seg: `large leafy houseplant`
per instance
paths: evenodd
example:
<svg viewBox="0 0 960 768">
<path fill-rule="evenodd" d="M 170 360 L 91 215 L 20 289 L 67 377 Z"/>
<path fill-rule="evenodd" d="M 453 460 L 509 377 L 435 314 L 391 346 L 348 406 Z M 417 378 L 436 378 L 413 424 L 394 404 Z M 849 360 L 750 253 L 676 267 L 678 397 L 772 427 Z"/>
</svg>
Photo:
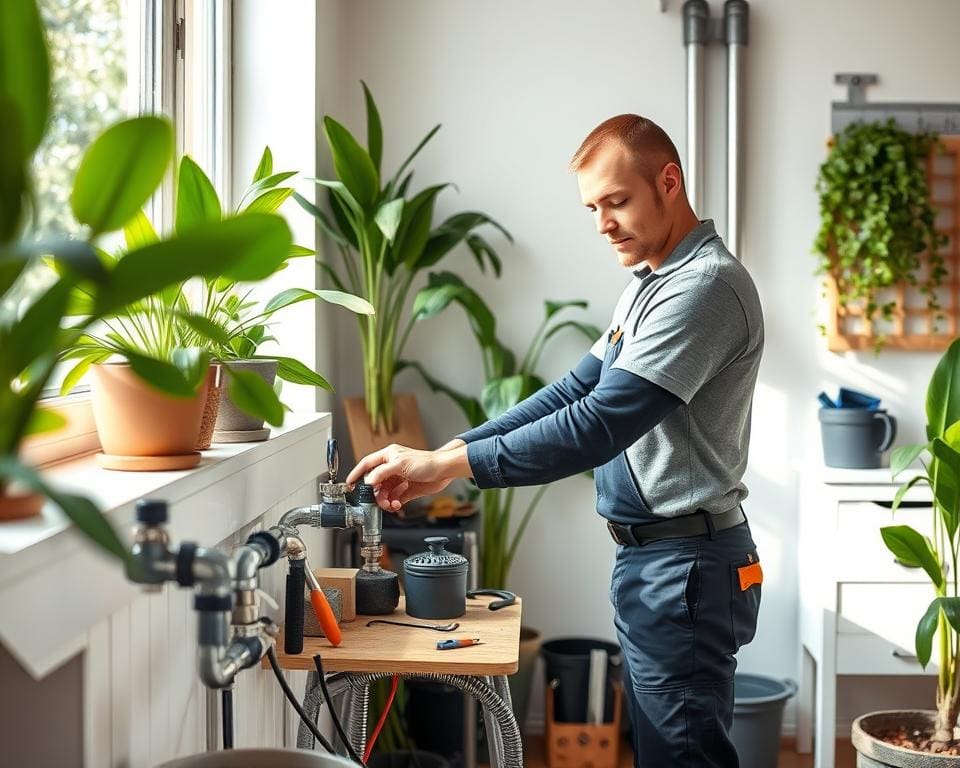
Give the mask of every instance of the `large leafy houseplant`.
<svg viewBox="0 0 960 768">
<path fill-rule="evenodd" d="M 930 153 L 938 146 L 938 135 L 928 132 L 912 133 L 901 129 L 891 120 L 884 123 L 854 123 L 834 138 L 827 158 L 820 168 L 817 183 L 821 222 L 813 247 L 819 258 L 817 272 L 835 281 L 839 307 L 844 309 L 853 304 L 863 304 L 865 320 L 892 319 L 896 304 L 892 299 L 884 301 L 883 291 L 901 282 L 915 287 L 926 296 L 930 311 L 940 310 L 936 289 L 947 274 L 939 249 L 944 240 L 935 228 L 935 215 L 925 170 Z"/>
<path fill-rule="evenodd" d="M 923 471 L 898 488 L 893 505 L 894 512 L 899 507 L 910 488 L 919 483 L 927 483 L 933 494 L 933 536 L 927 537 L 908 525 L 887 526 L 881 529 L 884 542 L 902 564 L 923 569 L 934 587 L 935 595 L 919 622 L 916 631 L 916 652 L 921 665 L 926 666 L 932 656 L 934 634 L 938 637 L 937 658 L 938 662 L 937 711 L 933 740 L 940 747 L 952 744 L 960 703 L 960 577 L 958 570 L 960 546 L 960 379 L 960 339 L 954 341 L 939 362 L 930 381 L 926 397 L 926 429 L 928 443 L 898 447 L 891 455 L 891 468 L 894 478 L 915 462 L 920 461 Z"/>
<path fill-rule="evenodd" d="M 367 147 L 363 147 L 344 126 L 328 115 L 323 120 L 323 130 L 331 153 L 337 179 L 316 181 L 328 189 L 332 219 L 300 195 L 296 195 L 297 202 L 316 217 L 320 227 L 335 243 L 342 259 L 342 275 L 327 262 L 320 265 L 336 288 L 362 296 L 376 308 L 376 315 L 358 318 L 364 367 L 365 402 L 373 433 L 392 433 L 395 428 L 393 385 L 402 353 L 415 319 L 404 320 L 411 288 L 418 275 L 434 266 L 460 243 L 465 242 L 483 271 L 488 263 L 498 276 L 501 262 L 494 248 L 476 230 L 486 223 L 496 228 L 510 241 L 509 233 L 483 212 L 462 212 L 449 217 L 436 227 L 432 224 L 437 197 L 449 184 L 432 185 L 415 194 L 409 192 L 413 172 L 408 170 L 410 163 L 441 127 L 435 126 L 388 180 L 381 173 L 383 138 L 380 116 L 370 90 L 363 84 L 366 105 Z"/>
<path fill-rule="evenodd" d="M 247 299 L 253 288 L 238 296 L 240 282 L 229 275 L 209 274 L 198 280 L 188 279 L 144 299 L 104 322 L 101 328 L 81 335 L 64 356 L 77 361 L 62 383 L 66 393 L 90 367 L 116 356 L 127 360 L 138 375 L 174 397 L 189 397 L 200 385 L 213 358 L 224 364 L 229 397 L 238 407 L 277 426 L 283 421 L 283 408 L 274 389 L 255 373 L 229 365 L 247 351 L 253 354 L 263 338 L 267 320 L 285 306 L 308 299 L 320 299 L 347 306 L 359 312 L 372 312 L 372 308 L 359 298 L 336 291 L 315 291 L 299 288 L 288 289 L 269 300 L 262 311 L 254 314 Z M 272 153 L 266 147 L 253 179 L 235 211 L 226 215 L 211 180 L 189 156 L 183 157 L 179 165 L 174 230 L 181 236 L 211 224 L 251 216 L 273 215 L 294 190 L 278 185 L 296 172 L 272 173 Z M 331 388 L 323 377 L 295 358 L 276 356 L 279 377 L 301 384 Z M 159 237 L 147 217 L 139 210 L 123 228 L 127 250 L 156 242 Z M 314 251 L 292 244 L 285 259 L 272 259 L 262 272 L 265 278 L 286 267 L 288 258 L 311 255 Z M 82 312 L 89 299 L 80 288 L 76 311 Z M 112 258 L 118 262 L 125 257 L 122 251 Z"/>
<path fill-rule="evenodd" d="M 414 319 L 419 320 L 436 315 L 452 303 L 458 304 L 466 311 L 483 359 L 484 385 L 478 396 L 454 390 L 433 376 L 418 362 L 402 361 L 399 368 L 411 367 L 420 374 L 433 391 L 447 395 L 458 405 L 470 426 L 475 427 L 502 414 L 544 386 L 546 382 L 536 373 L 541 356 L 548 342 L 562 331 L 573 330 L 583 334 L 591 343 L 601 336 L 601 329 L 579 320 L 561 320 L 558 313 L 568 308 L 587 308 L 586 301 L 545 302 L 545 314 L 519 364 L 515 355 L 498 339 L 494 314 L 479 295 L 458 277 L 450 273 L 435 273 L 430 275 L 428 286 L 418 294 L 413 310 Z M 483 582 L 489 588 L 502 589 L 507 587 L 510 569 L 522 538 L 547 485 L 538 488 L 524 510 L 515 530 L 510 529 L 515 497 L 515 488 L 482 490 L 483 527 L 483 544 L 481 551 Z"/>
<path fill-rule="evenodd" d="M 199 227 L 189 233 L 131 249 L 119 263 L 105 258 L 96 244 L 103 235 L 119 230 L 137 213 L 161 182 L 172 157 L 173 132 L 169 122 L 156 116 L 120 121 L 100 135 L 86 152 L 75 180 L 71 202 L 73 214 L 87 228 L 83 240 L 35 244 L 25 240 L 31 196 L 31 159 L 43 135 L 49 116 L 49 62 L 39 13 L 33 0 L 10 0 L 0 5 L 0 123 L 5 127 L 0 158 L 0 295 L 3 306 L 15 306 L 0 316 L 0 497 L 11 495 L 18 486 L 48 497 L 94 542 L 118 558 L 126 555 L 122 542 L 92 501 L 81 495 L 61 492 L 20 459 L 20 449 L 27 436 L 61 428 L 64 419 L 39 403 L 60 356 L 96 324 L 192 276 L 227 275 L 233 279 L 260 280 L 268 266 L 286 257 L 290 244 L 290 231 L 280 217 L 261 214 Z M 26 271 L 42 257 L 53 257 L 60 271 L 50 284 L 26 301 L 13 302 Z M 72 306 L 79 288 L 88 299 L 82 316 Z"/>
</svg>

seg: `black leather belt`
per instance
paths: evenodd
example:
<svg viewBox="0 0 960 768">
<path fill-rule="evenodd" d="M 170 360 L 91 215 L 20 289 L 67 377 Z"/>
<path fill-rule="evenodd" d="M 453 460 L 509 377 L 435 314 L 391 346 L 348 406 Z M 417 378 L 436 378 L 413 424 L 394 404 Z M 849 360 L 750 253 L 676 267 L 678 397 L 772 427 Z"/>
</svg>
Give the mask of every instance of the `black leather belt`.
<svg viewBox="0 0 960 768">
<path fill-rule="evenodd" d="M 708 534 L 712 539 L 715 532 L 738 525 L 747 520 L 740 505 L 720 514 L 712 514 L 703 509 L 694 513 L 644 524 L 624 525 L 607 520 L 607 527 L 614 541 L 618 544 L 629 546 L 641 546 L 646 542 L 653 539 L 678 538 Z"/>
</svg>

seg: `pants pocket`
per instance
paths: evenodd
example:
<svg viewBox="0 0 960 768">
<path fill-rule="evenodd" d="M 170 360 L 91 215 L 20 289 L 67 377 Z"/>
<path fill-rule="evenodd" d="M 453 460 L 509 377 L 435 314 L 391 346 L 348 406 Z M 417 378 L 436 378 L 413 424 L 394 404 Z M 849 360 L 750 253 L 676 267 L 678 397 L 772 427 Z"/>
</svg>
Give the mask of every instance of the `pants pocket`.
<svg viewBox="0 0 960 768">
<path fill-rule="evenodd" d="M 731 589 L 731 610 L 730 619 L 735 651 L 752 641 L 756 632 L 761 595 L 763 575 L 759 560 L 754 554 L 747 561 L 734 564 L 730 566 Z"/>
</svg>

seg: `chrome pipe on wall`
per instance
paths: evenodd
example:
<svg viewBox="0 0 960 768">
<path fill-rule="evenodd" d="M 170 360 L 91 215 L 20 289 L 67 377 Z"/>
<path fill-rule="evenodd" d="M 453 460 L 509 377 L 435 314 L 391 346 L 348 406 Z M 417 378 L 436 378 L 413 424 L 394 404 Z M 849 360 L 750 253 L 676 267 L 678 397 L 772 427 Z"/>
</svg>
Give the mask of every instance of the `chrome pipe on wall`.
<svg viewBox="0 0 960 768">
<path fill-rule="evenodd" d="M 740 149 L 743 143 L 742 116 L 743 66 L 748 41 L 749 7 L 746 0 L 726 0 L 724 7 L 724 40 L 727 47 L 727 248 L 741 261 L 741 201 L 740 186 L 742 169 Z"/>
<path fill-rule="evenodd" d="M 683 30 L 687 64 L 686 77 L 687 110 L 686 121 L 686 185 L 689 202 L 699 216 L 703 207 L 703 195 L 704 115 L 705 95 L 704 91 L 705 53 L 710 40 L 709 7 L 706 0 L 686 0 L 683 6 Z"/>
</svg>

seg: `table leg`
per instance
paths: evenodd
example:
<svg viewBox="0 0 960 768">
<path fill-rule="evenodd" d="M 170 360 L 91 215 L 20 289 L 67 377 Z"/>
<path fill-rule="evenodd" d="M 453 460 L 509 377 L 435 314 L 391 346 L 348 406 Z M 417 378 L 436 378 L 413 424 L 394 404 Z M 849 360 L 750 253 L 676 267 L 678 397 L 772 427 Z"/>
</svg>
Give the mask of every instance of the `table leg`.
<svg viewBox="0 0 960 768">
<path fill-rule="evenodd" d="M 816 665 L 812 655 L 803 645 L 801 649 L 802 659 L 802 664 L 800 684 L 797 699 L 797 726 L 796 751 L 801 754 L 811 754 L 813 743 L 813 725 L 815 673 Z"/>
<path fill-rule="evenodd" d="M 503 747 L 500 730 L 495 715 L 488 706 L 483 706 L 483 713 L 486 737 L 489 762 L 491 768 L 502 768 L 504 760 Z M 483 680 L 485 685 L 489 687 L 494 692 L 493 677 L 484 677 Z"/>
</svg>

